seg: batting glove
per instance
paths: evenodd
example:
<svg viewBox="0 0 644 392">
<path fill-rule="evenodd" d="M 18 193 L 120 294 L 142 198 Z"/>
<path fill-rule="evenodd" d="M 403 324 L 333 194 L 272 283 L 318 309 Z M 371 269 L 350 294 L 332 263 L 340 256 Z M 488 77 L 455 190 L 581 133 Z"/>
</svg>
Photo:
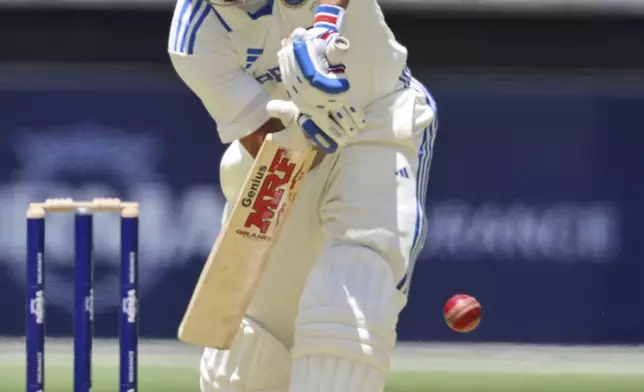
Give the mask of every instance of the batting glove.
<svg viewBox="0 0 644 392">
<path fill-rule="evenodd" d="M 280 119 L 286 128 L 295 122 L 301 130 L 313 144 L 326 153 L 333 153 L 337 151 L 339 147 L 345 146 L 350 138 L 354 137 L 363 126 L 365 122 L 362 113 L 354 109 L 343 107 L 332 112 L 313 107 L 307 107 L 299 108 L 293 101 L 274 100 L 270 100 L 266 107 L 268 114 L 272 117 Z"/>
<path fill-rule="evenodd" d="M 349 42 L 339 34 L 344 11 L 341 7 L 322 5 L 317 9 L 314 27 L 307 30 L 302 28 L 296 29 L 290 36 L 282 42 L 282 48 L 278 53 L 278 58 L 281 76 L 290 99 L 298 105 L 303 103 L 329 108 L 342 106 L 346 104 L 343 100 L 343 95 L 349 90 L 350 85 L 345 73 L 344 58 L 349 48 Z"/>
</svg>

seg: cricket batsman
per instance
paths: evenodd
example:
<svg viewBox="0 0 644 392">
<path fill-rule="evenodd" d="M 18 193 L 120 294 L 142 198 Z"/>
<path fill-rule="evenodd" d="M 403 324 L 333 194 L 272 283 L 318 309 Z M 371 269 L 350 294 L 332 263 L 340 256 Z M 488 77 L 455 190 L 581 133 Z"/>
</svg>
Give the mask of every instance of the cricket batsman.
<svg viewBox="0 0 644 392">
<path fill-rule="evenodd" d="M 395 344 L 398 315 L 406 303 L 413 266 L 425 242 L 427 230 L 423 208 L 437 125 L 436 105 L 426 89 L 412 77 L 406 65 L 407 51 L 389 30 L 377 0 L 178 0 L 169 36 L 169 54 L 177 73 L 197 96 L 214 119 L 222 142 L 230 144 L 220 164 L 221 185 L 229 208 L 234 204 L 246 175 L 264 139 L 270 134 L 277 142 L 293 148 L 315 147 L 318 155 L 276 243 L 259 286 L 230 350 L 206 349 L 202 357 L 200 383 L 202 392 L 383 392 Z"/>
</svg>

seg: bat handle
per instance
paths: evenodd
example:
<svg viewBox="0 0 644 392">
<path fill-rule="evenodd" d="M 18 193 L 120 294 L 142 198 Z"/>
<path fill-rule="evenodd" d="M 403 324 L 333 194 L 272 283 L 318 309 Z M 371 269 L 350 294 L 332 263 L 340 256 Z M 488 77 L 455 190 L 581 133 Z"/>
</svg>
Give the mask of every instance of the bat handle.
<svg viewBox="0 0 644 392">
<path fill-rule="evenodd" d="M 335 36 L 327 46 L 326 51 L 326 56 L 330 64 L 335 65 L 342 64 L 350 47 L 350 43 L 348 39 L 344 37 L 340 36 Z"/>
</svg>

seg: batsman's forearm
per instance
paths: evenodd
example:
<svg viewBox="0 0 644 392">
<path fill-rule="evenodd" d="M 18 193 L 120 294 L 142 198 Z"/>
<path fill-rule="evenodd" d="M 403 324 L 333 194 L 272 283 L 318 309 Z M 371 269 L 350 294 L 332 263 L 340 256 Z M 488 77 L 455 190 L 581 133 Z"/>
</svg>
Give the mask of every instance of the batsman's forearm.
<svg viewBox="0 0 644 392">
<path fill-rule="evenodd" d="M 256 157 L 263 142 L 267 135 L 273 133 L 281 131 L 284 129 L 284 125 L 279 119 L 275 118 L 271 118 L 264 124 L 258 129 L 254 132 L 240 139 L 240 143 L 253 158 Z"/>
<path fill-rule="evenodd" d="M 319 4 L 322 5 L 332 5 L 341 7 L 346 9 L 348 7 L 350 0 L 319 0 Z"/>
</svg>

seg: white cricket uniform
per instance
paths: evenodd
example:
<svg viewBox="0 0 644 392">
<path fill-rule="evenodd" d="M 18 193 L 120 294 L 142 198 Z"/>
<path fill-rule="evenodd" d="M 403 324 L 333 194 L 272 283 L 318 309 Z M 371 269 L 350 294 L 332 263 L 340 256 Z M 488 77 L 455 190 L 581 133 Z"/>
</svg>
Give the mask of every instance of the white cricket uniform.
<svg viewBox="0 0 644 392">
<path fill-rule="evenodd" d="M 316 359 L 345 358 L 365 365 L 351 377 L 369 379 L 368 374 L 378 374 L 371 384 L 350 391 L 377 391 L 387 372 L 394 343 L 396 318 L 405 303 L 413 265 L 424 243 L 426 230 L 423 206 L 437 123 L 435 102 L 421 84 L 414 80 L 406 67 L 407 52 L 389 30 L 376 0 L 352 0 L 345 14 L 342 33 L 352 44 L 344 62 L 351 85 L 349 96 L 353 105 L 366 111 L 367 127 L 340 152 L 326 157 L 308 176 L 272 254 L 271 259 L 231 352 L 206 351 L 202 361 L 202 391 L 288 391 L 296 391 L 337 390 L 306 379 Z M 270 99 L 286 99 L 276 56 L 282 41 L 297 27 L 311 27 L 317 3 L 312 0 L 272 0 L 250 12 L 237 6 L 215 7 L 203 0 L 178 0 L 169 38 L 169 52 L 177 73 L 199 97 L 216 122 L 221 141 L 231 143 L 222 161 L 221 183 L 228 201 L 234 200 L 252 160 L 236 140 L 255 131 L 269 119 L 264 107 Z M 295 126 L 275 135 L 286 141 L 303 137 Z"/>
</svg>

